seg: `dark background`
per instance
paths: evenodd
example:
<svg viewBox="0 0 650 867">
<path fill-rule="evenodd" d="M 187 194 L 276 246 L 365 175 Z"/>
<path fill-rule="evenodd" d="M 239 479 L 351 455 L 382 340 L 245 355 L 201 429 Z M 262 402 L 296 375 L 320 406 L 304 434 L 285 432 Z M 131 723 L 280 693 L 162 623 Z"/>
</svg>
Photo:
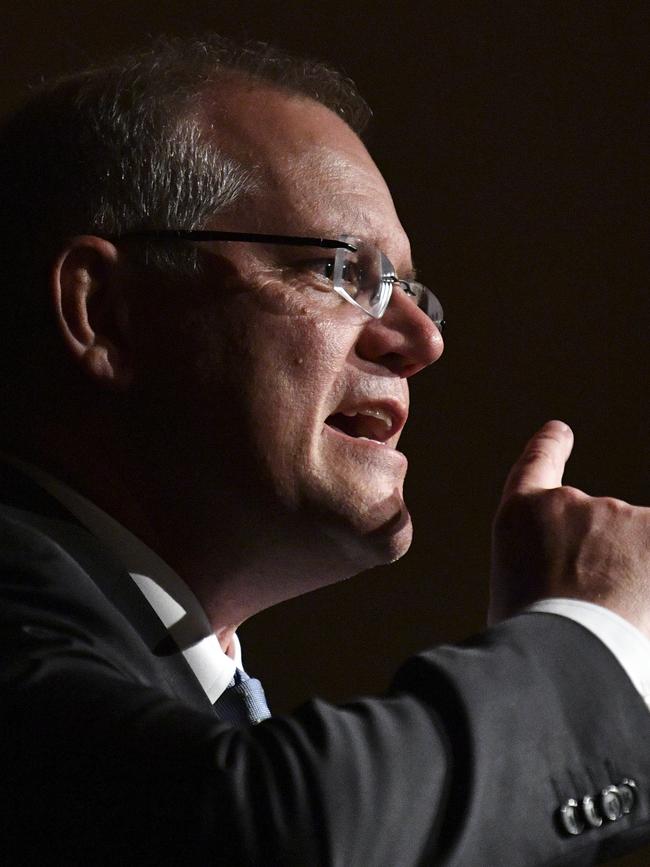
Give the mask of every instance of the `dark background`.
<svg viewBox="0 0 650 867">
<path fill-rule="evenodd" d="M 594 494 L 609 494 L 649 504 L 647 354 L 649 326 L 644 227 L 645 169 L 641 145 L 647 95 L 650 10 L 648 3 L 408 3 L 404 5 L 368 0 L 322 3 L 188 0 L 88 3 L 22 1 L 19 9 L 5 9 L 0 41 L 2 78 L 0 109 L 6 110 L 25 94 L 27 85 L 144 41 L 148 34 L 217 32 L 272 41 L 294 52 L 330 61 L 352 76 L 376 112 L 367 141 L 393 192 L 423 278 L 439 292 L 449 320 L 446 354 L 436 366 L 413 380 L 413 409 L 403 444 L 410 460 L 407 496 L 417 529 L 412 551 L 400 562 L 266 612 L 242 629 L 248 669 L 264 678 L 274 710 L 286 711 L 313 694 L 336 700 L 385 689 L 395 668 L 407 655 L 435 642 L 458 640 L 483 627 L 487 596 L 490 522 L 507 469 L 531 433 L 548 418 L 559 417 L 572 425 L 577 441 L 565 480 Z M 650 864 L 650 850 L 624 863 Z"/>
</svg>

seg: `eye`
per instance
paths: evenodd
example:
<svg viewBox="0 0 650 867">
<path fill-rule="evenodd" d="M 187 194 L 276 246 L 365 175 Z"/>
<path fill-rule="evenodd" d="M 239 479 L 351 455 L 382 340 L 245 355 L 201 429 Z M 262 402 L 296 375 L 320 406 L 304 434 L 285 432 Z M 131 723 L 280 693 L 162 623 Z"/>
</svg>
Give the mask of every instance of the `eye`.
<svg viewBox="0 0 650 867">
<path fill-rule="evenodd" d="M 342 290 L 352 299 L 356 299 L 362 289 L 366 271 L 362 262 L 351 260 L 345 261 L 337 265 L 337 257 L 319 256 L 295 261 L 284 271 L 286 279 L 292 279 L 301 284 L 304 289 L 313 289 L 323 292 L 331 292 L 334 287 L 333 282 L 336 273 L 337 289 Z"/>
<path fill-rule="evenodd" d="M 288 272 L 305 288 L 314 289 L 325 292 L 332 292 L 332 280 L 334 272 L 334 258 L 328 258 L 320 257 L 312 259 L 294 262 Z"/>
<path fill-rule="evenodd" d="M 334 272 L 334 259 L 319 258 L 319 259 L 308 260 L 294 265 L 294 269 L 330 280 L 332 279 Z M 341 275 L 341 281 L 347 286 L 356 287 L 361 279 L 362 270 L 358 263 L 349 261 L 344 263 Z"/>
<path fill-rule="evenodd" d="M 348 261 L 344 265 L 341 277 L 342 283 L 342 287 L 351 298 L 356 299 L 360 292 L 362 286 L 366 281 L 366 273 L 363 266 L 360 262 Z"/>
<path fill-rule="evenodd" d="M 363 269 L 359 263 L 351 261 L 347 261 L 344 265 L 342 273 L 342 280 L 347 283 L 351 283 L 356 285 L 359 283 L 363 273 Z"/>
<path fill-rule="evenodd" d="M 313 273 L 325 278 L 331 281 L 334 270 L 334 259 L 320 259 L 318 260 L 313 260 L 309 265 L 309 270 Z"/>
<path fill-rule="evenodd" d="M 334 270 L 334 257 L 315 256 L 310 258 L 296 258 L 289 262 L 278 263 L 278 267 L 266 270 L 266 273 L 286 286 L 291 287 L 296 291 L 302 293 L 316 292 L 326 294 L 333 294 L 333 283 L 332 278 Z"/>
<path fill-rule="evenodd" d="M 305 260 L 292 263 L 290 270 L 297 274 L 311 277 L 315 276 L 320 277 L 326 280 L 331 280 L 334 270 L 334 259 L 321 258 Z"/>
</svg>

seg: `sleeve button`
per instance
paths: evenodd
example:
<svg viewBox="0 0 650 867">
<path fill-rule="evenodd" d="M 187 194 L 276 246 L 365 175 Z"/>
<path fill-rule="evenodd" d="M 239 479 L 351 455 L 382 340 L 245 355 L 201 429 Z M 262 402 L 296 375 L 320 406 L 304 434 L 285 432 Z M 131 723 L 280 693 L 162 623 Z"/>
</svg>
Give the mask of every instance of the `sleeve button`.
<svg viewBox="0 0 650 867">
<path fill-rule="evenodd" d="M 626 777 L 617 787 L 620 795 L 622 807 L 622 811 L 624 815 L 630 814 L 635 804 L 637 796 L 637 787 L 635 781 Z"/>
<path fill-rule="evenodd" d="M 613 822 L 621 818 L 623 814 L 623 802 L 618 787 L 614 786 L 608 786 L 600 792 L 600 811 L 604 817 Z"/>
<path fill-rule="evenodd" d="M 579 806 L 575 799 L 568 799 L 564 805 L 560 809 L 559 814 L 560 822 L 565 831 L 570 834 L 576 836 L 581 834 L 585 828 L 585 822 L 581 814 Z"/>
<path fill-rule="evenodd" d="M 603 825 L 603 819 L 599 812 L 598 812 L 594 798 L 590 795 L 586 795 L 582 800 L 581 804 L 582 808 L 582 812 L 587 822 L 592 827 L 597 828 Z"/>
</svg>

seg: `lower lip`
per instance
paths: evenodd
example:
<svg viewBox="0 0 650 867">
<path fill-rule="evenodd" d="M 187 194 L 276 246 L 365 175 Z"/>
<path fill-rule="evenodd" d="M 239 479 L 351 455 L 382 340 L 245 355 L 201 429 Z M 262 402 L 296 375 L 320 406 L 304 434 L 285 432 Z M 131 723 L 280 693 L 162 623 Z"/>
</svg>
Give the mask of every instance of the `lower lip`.
<svg viewBox="0 0 650 867">
<path fill-rule="evenodd" d="M 360 437 L 353 437 L 336 428 L 326 424 L 323 429 L 343 442 L 354 445 L 358 448 L 363 448 L 367 450 L 379 450 L 382 454 L 389 455 L 394 455 L 396 459 L 406 462 L 406 458 L 404 454 L 388 444 L 387 442 L 382 442 Z"/>
</svg>

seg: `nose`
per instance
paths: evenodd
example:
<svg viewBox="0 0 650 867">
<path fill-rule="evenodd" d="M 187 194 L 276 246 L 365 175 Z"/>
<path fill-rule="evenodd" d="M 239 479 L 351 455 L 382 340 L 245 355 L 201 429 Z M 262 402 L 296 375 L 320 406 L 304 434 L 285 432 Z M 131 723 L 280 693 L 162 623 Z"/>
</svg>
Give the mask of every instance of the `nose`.
<svg viewBox="0 0 650 867">
<path fill-rule="evenodd" d="M 444 346 L 443 338 L 437 326 L 425 313 L 416 306 L 399 287 L 395 287 L 388 307 L 382 319 L 369 318 L 359 334 L 356 345 L 356 353 L 360 358 L 381 366 L 402 377 L 409 377 L 436 361 L 442 354 Z"/>
</svg>

